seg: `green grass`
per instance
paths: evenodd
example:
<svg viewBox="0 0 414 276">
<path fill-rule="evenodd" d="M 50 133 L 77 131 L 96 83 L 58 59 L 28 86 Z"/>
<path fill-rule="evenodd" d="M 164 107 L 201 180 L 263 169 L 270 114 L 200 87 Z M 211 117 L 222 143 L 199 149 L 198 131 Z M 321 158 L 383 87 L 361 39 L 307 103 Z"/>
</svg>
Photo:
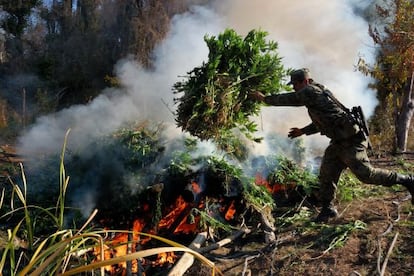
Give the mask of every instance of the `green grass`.
<svg viewBox="0 0 414 276">
<path fill-rule="evenodd" d="M 0 270 L 6 275 L 76 275 L 93 271 L 104 275 L 104 267 L 111 265 L 159 254 L 159 253 L 176 251 L 181 252 L 188 252 L 202 263 L 211 268 L 212 275 L 216 274 L 223 275 L 212 262 L 199 253 L 173 241 L 158 236 L 140 232 L 136 234 L 158 240 L 168 245 L 163 247 L 152 248 L 104 260 L 103 255 L 98 262 L 86 257 L 86 253 L 97 248 L 101 248 L 100 252 L 104 252 L 105 238 L 116 233 L 134 233 L 131 231 L 109 230 L 96 229 L 91 224 L 98 210 L 95 210 L 80 228 L 65 228 L 65 215 L 68 207 L 65 205 L 66 193 L 69 183 L 69 178 L 66 174 L 64 164 L 64 154 L 69 130 L 66 134 L 60 161 L 60 171 L 59 194 L 55 207 L 45 208 L 30 205 L 27 201 L 27 183 L 22 164 L 21 168 L 22 186 L 10 182 L 13 188 L 11 198 L 10 210 L 0 217 L 2 219 L 18 217 L 17 222 L 12 228 L 5 231 L 0 231 Z M 52 223 L 54 230 L 40 236 L 36 235 L 43 226 L 42 219 Z M 0 206 L 3 210 L 4 191 L 3 190 Z"/>
</svg>

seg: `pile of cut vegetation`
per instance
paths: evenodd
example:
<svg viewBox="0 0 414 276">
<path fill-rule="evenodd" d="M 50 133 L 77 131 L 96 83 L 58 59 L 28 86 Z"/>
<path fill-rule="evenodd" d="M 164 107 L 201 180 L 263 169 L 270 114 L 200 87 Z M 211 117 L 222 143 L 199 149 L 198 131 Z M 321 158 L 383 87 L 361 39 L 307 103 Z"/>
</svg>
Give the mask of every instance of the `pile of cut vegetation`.
<svg viewBox="0 0 414 276">
<path fill-rule="evenodd" d="M 250 140 L 258 142 L 262 139 L 254 136 L 258 125 L 251 119 L 251 115 L 258 115 L 261 103 L 256 102 L 248 97 L 250 91 L 260 91 L 265 94 L 276 93 L 286 88 L 281 84 L 287 72 L 284 68 L 277 52 L 278 43 L 266 40 L 267 33 L 259 30 L 251 30 L 244 38 L 231 29 L 227 29 L 217 36 L 205 36 L 204 39 L 209 49 L 208 61 L 188 72 L 184 81 L 177 81 L 173 87 L 174 94 L 183 93 L 175 100 L 178 106 L 175 116 L 177 124 L 183 130 L 203 140 L 210 140 L 214 142 L 222 149 L 229 153 L 233 153 L 237 158 L 243 155 L 237 152 L 241 144 L 239 138 L 244 136 Z"/>
</svg>

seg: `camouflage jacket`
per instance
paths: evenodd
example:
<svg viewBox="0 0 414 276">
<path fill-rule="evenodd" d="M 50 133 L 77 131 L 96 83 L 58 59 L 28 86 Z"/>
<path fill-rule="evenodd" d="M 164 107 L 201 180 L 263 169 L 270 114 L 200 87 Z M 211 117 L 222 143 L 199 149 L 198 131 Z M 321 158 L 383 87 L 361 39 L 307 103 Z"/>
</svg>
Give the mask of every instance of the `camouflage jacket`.
<svg viewBox="0 0 414 276">
<path fill-rule="evenodd" d="M 313 122 L 301 129 L 307 135 L 315 134 L 319 132 L 335 141 L 342 141 L 355 136 L 360 130 L 357 124 L 353 122 L 352 118 L 350 116 L 340 105 L 327 95 L 327 93 L 331 93 L 322 85 L 313 83 L 296 92 L 292 92 L 279 94 L 271 95 L 265 97 L 265 103 L 274 106 L 304 106 L 308 109 L 308 113 L 312 121 Z"/>
</svg>

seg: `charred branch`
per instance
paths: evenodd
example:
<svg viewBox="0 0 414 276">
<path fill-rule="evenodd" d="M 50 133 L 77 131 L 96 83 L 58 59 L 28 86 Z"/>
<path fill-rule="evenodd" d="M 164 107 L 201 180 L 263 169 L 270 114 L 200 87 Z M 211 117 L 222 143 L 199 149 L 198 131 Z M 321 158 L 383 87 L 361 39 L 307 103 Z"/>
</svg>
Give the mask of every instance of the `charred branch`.
<svg viewBox="0 0 414 276">
<path fill-rule="evenodd" d="M 169 276 L 180 276 L 184 274 L 192 265 L 194 261 L 194 258 L 192 254 L 188 253 L 184 253 L 184 254 L 171 270 L 168 275 Z M 207 232 L 202 232 L 201 234 L 200 232 L 189 246 L 189 248 L 193 249 L 200 248 L 207 238 Z"/>
</svg>

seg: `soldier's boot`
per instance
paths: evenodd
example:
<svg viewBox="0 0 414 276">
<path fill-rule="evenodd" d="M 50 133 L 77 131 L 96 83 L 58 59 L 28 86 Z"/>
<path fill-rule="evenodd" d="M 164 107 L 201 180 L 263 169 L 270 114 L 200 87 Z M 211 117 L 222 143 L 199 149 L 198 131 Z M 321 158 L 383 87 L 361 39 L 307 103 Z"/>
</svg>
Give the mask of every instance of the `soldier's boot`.
<svg viewBox="0 0 414 276">
<path fill-rule="evenodd" d="M 317 217 L 316 216 L 315 222 L 322 223 L 328 222 L 330 219 L 338 217 L 338 212 L 335 207 L 331 204 L 322 204 L 322 208 L 320 212 Z"/>
<path fill-rule="evenodd" d="M 414 175 L 406 175 L 398 174 L 397 177 L 397 183 L 402 185 L 407 188 L 411 195 L 411 201 L 414 206 Z"/>
</svg>

